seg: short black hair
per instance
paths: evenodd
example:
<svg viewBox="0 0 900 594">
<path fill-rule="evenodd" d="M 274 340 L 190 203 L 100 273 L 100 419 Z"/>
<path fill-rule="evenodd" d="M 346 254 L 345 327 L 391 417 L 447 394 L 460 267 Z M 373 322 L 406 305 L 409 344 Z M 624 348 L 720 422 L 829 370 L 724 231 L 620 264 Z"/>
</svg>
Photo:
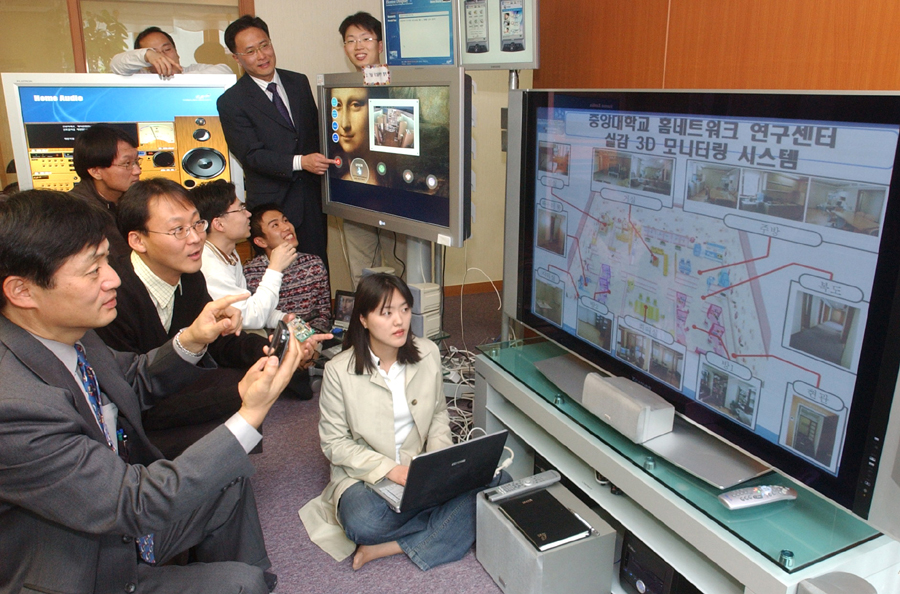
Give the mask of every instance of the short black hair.
<svg viewBox="0 0 900 594">
<path fill-rule="evenodd" d="M 256 255 L 261 255 L 265 254 L 265 250 L 256 244 L 253 240 L 258 237 L 264 237 L 262 226 L 262 218 L 265 213 L 271 211 L 276 211 L 284 215 L 283 209 L 275 203 L 266 203 L 255 206 L 251 209 L 250 226 L 250 242 Z"/>
<path fill-rule="evenodd" d="M 167 197 L 174 201 L 194 205 L 187 190 L 177 182 L 160 177 L 137 181 L 121 196 L 117 205 L 117 220 L 119 231 L 127 242 L 130 231 L 147 232 L 146 225 L 150 217 L 149 204 L 152 199 L 159 197 Z"/>
<path fill-rule="evenodd" d="M 52 288 L 54 276 L 67 259 L 77 254 L 87 247 L 101 244 L 106 236 L 104 230 L 109 220 L 105 211 L 85 201 L 60 192 L 44 190 L 27 190 L 14 195 L 0 202 L 0 287 L 9 276 L 19 276 L 30 280 L 42 288 Z M 0 289 L 0 309 L 8 305 L 5 295 Z"/>
<path fill-rule="evenodd" d="M 19 192 L 19 186 L 18 182 L 12 182 L 6 186 L 0 191 L 0 195 L 4 198 L 11 196 Z"/>
<path fill-rule="evenodd" d="M 378 41 L 382 41 L 382 23 L 368 12 L 361 11 L 345 18 L 340 25 L 339 29 L 342 39 L 345 37 L 346 31 L 350 26 L 356 26 L 362 29 L 373 33 Z"/>
<path fill-rule="evenodd" d="M 213 219 L 223 215 L 233 203 L 236 197 L 235 185 L 223 178 L 213 181 L 201 184 L 193 188 L 189 192 L 190 198 L 198 210 L 200 217 L 212 223 Z"/>
<path fill-rule="evenodd" d="M 370 344 L 369 333 L 359 318 L 374 311 L 383 309 L 389 302 L 395 290 L 399 292 L 411 309 L 414 304 L 413 295 L 405 282 L 394 274 L 376 273 L 361 277 L 354 298 L 354 305 L 347 331 L 344 338 L 343 348 L 353 348 L 353 370 L 358 375 L 375 372 L 375 367 L 369 354 Z M 399 348 L 397 361 L 405 365 L 417 363 L 421 360 L 421 356 L 413 341 L 412 333 L 408 331 L 405 344 Z"/>
<path fill-rule="evenodd" d="M 235 53 L 236 51 L 235 39 L 238 33 L 250 28 L 258 28 L 265 32 L 266 35 L 269 36 L 269 30 L 267 25 L 261 18 L 248 15 L 244 15 L 239 18 L 228 25 L 224 33 L 224 41 L 230 52 Z"/>
<path fill-rule="evenodd" d="M 106 168 L 112 166 L 118 152 L 118 143 L 122 141 L 134 148 L 138 147 L 137 141 L 122 129 L 104 124 L 96 124 L 81 132 L 75 139 L 73 151 L 73 164 L 76 172 L 83 181 L 91 179 L 89 169 L 96 167 Z"/>
<path fill-rule="evenodd" d="M 175 43 L 171 35 L 159 28 L 160 27 L 152 26 L 147 28 L 138 34 L 134 42 L 134 49 L 142 49 L 140 42 L 147 36 L 154 33 L 159 33 L 163 34 L 172 45 L 175 49 Z"/>
</svg>

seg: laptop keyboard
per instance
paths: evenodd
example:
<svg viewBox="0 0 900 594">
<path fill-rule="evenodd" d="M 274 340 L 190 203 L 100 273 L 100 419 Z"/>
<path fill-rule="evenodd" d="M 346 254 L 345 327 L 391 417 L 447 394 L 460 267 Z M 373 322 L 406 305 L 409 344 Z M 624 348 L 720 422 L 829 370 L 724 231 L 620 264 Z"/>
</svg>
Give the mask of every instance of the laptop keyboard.
<svg viewBox="0 0 900 594">
<path fill-rule="evenodd" d="M 333 346 L 323 350 L 321 353 L 324 358 L 330 359 L 332 358 L 341 352 L 342 347 L 341 343 L 337 345 Z"/>
<path fill-rule="evenodd" d="M 404 487 L 400 485 L 395 483 L 390 483 L 392 484 L 387 484 L 381 489 L 383 493 L 387 494 L 393 501 L 398 506 L 403 496 Z"/>
</svg>

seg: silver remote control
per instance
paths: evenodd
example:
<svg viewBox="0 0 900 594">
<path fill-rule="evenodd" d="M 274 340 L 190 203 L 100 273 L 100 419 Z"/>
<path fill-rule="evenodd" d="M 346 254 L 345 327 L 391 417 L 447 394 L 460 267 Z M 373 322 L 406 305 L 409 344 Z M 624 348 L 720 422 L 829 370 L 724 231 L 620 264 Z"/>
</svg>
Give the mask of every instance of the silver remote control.
<svg viewBox="0 0 900 594">
<path fill-rule="evenodd" d="M 742 488 L 720 494 L 718 498 L 723 505 L 731 510 L 746 508 L 784 500 L 792 500 L 797 498 L 797 492 L 792 488 L 776 485 L 771 486 L 762 486 Z"/>
<path fill-rule="evenodd" d="M 488 500 L 494 503 L 498 503 L 514 497 L 522 495 L 545 488 L 559 481 L 561 477 L 558 471 L 551 469 L 529 477 L 512 481 L 508 483 L 501 485 L 486 493 Z"/>
</svg>

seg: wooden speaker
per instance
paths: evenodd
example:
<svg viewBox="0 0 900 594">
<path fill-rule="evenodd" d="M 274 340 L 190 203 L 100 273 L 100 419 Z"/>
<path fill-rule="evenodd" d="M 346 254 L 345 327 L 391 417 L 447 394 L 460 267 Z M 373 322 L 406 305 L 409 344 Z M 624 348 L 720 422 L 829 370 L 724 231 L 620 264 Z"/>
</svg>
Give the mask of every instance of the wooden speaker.
<svg viewBox="0 0 900 594">
<path fill-rule="evenodd" d="M 178 165 L 180 172 L 180 181 L 186 188 L 192 188 L 199 184 L 220 179 L 230 180 L 230 168 L 228 162 L 228 149 L 218 116 L 192 117 L 179 116 L 175 118 L 175 134 L 178 151 Z"/>
</svg>

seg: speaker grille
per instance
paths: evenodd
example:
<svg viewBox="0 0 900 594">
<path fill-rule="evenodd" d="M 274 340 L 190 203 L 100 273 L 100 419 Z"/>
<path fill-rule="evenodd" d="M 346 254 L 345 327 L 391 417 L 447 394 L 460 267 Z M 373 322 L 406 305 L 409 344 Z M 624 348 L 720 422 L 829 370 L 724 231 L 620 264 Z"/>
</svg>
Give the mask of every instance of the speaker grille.
<svg viewBox="0 0 900 594">
<path fill-rule="evenodd" d="M 172 167 L 175 163 L 175 157 L 172 152 L 166 151 L 161 151 L 153 154 L 152 161 L 155 167 L 164 168 Z"/>
<path fill-rule="evenodd" d="M 219 175 L 225 170 L 226 164 L 225 157 L 218 151 L 214 149 L 206 147 L 192 149 L 185 154 L 182 160 L 182 166 L 185 172 L 194 177 L 200 179 L 210 179 Z"/>
</svg>

